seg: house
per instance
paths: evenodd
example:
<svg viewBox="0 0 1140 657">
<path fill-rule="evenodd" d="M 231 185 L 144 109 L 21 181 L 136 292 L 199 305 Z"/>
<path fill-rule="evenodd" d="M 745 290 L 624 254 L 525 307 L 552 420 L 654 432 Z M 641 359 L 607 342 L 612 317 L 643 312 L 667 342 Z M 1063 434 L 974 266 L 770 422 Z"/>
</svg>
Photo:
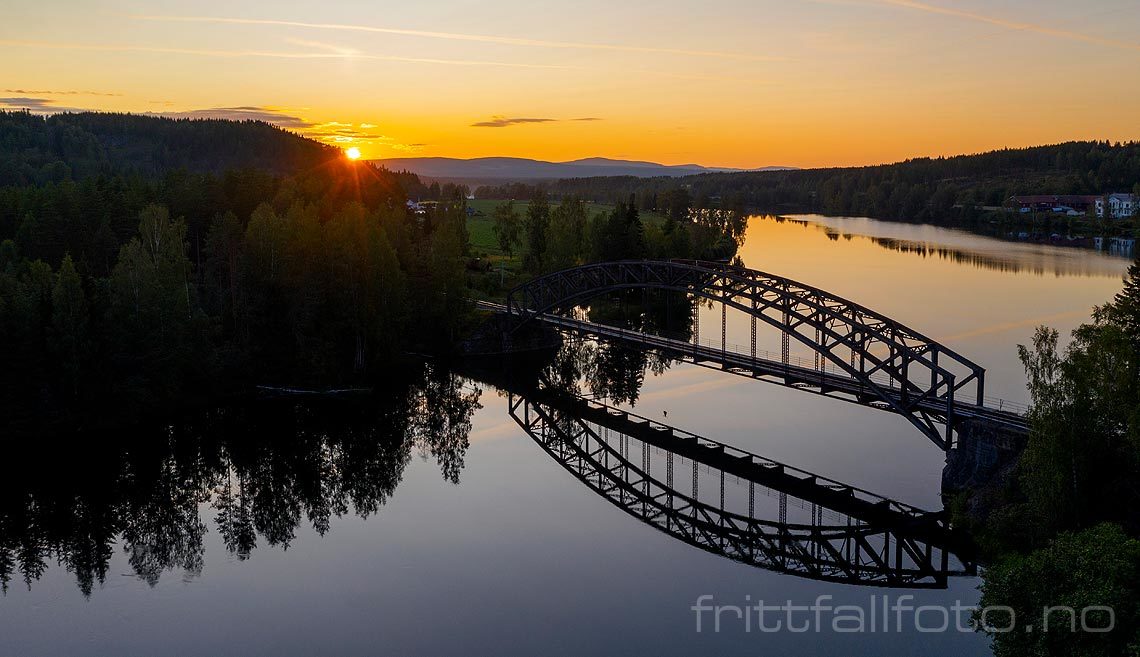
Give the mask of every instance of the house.
<svg viewBox="0 0 1140 657">
<path fill-rule="evenodd" d="M 1133 216 L 1137 213 L 1139 198 L 1133 194 L 1113 193 L 1101 197 L 1097 197 L 1095 203 L 1095 212 L 1097 217 L 1104 217 L 1106 202 L 1108 209 L 1108 217 L 1115 219 L 1129 218 Z"/>
<path fill-rule="evenodd" d="M 1034 212 L 1046 212 L 1072 214 L 1088 212 L 1101 197 L 1093 195 L 1030 195 L 1026 196 L 1012 196 L 1007 201 L 1007 205 L 1014 208 L 1023 213 Z"/>
</svg>

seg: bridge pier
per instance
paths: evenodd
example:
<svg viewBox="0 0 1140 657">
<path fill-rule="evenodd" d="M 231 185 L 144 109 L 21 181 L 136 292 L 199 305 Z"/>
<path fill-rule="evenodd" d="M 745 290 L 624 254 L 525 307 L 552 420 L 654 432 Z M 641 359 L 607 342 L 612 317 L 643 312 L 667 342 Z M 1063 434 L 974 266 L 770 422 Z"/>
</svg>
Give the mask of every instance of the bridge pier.
<svg viewBox="0 0 1140 657">
<path fill-rule="evenodd" d="M 952 448 L 946 451 L 946 464 L 943 469 L 942 482 L 943 496 L 952 495 L 963 490 L 981 487 L 993 480 L 996 475 L 1014 462 L 1024 446 L 1024 437 L 1014 436 L 989 424 L 968 420 L 960 420 L 954 427 L 957 438 Z"/>
</svg>

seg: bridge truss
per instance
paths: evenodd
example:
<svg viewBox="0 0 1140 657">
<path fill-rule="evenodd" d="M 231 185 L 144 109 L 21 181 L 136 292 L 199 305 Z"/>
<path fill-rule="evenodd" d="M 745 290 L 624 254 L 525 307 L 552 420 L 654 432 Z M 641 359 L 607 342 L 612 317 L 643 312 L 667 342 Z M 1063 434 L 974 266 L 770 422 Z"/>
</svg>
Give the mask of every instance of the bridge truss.
<svg viewBox="0 0 1140 657">
<path fill-rule="evenodd" d="M 945 588 L 948 575 L 973 572 L 972 564 L 957 572 L 950 569 L 949 535 L 939 514 L 929 513 L 795 469 L 592 402 L 572 404 L 547 398 L 538 401 L 512 393 L 509 400 L 510 415 L 543 449 L 585 485 L 631 515 L 687 544 L 734 560 L 770 570 L 826 581 L 907 588 Z M 763 518 L 763 497 L 775 519 Z M 788 518 L 795 510 L 799 521 Z"/>
<path fill-rule="evenodd" d="M 822 290 L 782 277 L 724 263 L 683 260 L 665 261 L 624 261 L 596 263 L 559 271 L 532 280 L 513 289 L 507 297 L 506 311 L 523 322 L 559 315 L 597 296 L 626 289 L 656 289 L 677 292 L 722 304 L 721 351 L 727 353 L 725 315 L 729 307 L 746 313 L 751 319 L 751 359 L 757 360 L 757 322 L 777 328 L 782 334 L 781 359 L 790 368 L 790 345 L 793 340 L 813 350 L 819 370 L 826 364 L 858 384 L 860 402 L 879 403 L 904 416 L 934 442 L 947 451 L 954 445 L 954 432 L 962 407 L 971 407 L 968 416 L 975 420 L 984 406 L 985 371 L 982 367 L 907 326 L 865 307 Z"/>
</svg>

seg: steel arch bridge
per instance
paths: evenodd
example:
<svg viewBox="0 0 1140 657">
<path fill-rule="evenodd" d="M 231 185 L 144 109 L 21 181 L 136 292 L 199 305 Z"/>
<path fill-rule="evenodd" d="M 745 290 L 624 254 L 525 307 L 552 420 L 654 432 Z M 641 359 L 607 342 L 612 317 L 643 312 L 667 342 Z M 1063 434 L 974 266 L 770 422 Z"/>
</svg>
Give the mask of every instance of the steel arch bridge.
<svg viewBox="0 0 1140 657">
<path fill-rule="evenodd" d="M 710 361 L 737 373 L 781 375 L 788 384 L 805 383 L 816 386 L 822 394 L 843 393 L 860 403 L 887 408 L 905 417 L 941 448 L 948 450 L 954 446 L 954 433 L 961 425 L 981 423 L 1018 435 L 1028 431 L 1024 419 L 1014 413 L 985 406 L 985 368 L 897 321 L 844 298 L 786 278 L 724 263 L 688 260 L 599 262 L 555 272 L 532 280 L 509 291 L 505 311 L 519 320 L 515 328 L 535 319 L 581 333 L 637 341 L 650 347 L 685 353 L 684 342 L 639 334 L 563 317 L 558 314 L 603 294 L 626 289 L 655 289 L 683 293 L 722 304 L 721 351 L 694 344 L 692 358 L 697 362 Z M 751 319 L 752 337 L 751 354 L 729 353 L 725 345 L 725 312 L 729 307 L 745 312 Z M 758 321 L 776 328 L 782 332 L 781 361 L 757 357 L 756 340 Z M 816 366 L 804 374 L 788 355 L 793 339 L 816 353 Z"/>
<path fill-rule="evenodd" d="M 627 513 L 689 545 L 748 565 L 823 581 L 904 588 L 946 588 L 948 575 L 975 574 L 975 564 L 965 559 L 958 571 L 952 568 L 949 556 L 960 552 L 942 514 L 927 512 L 824 478 L 594 402 L 533 393 L 523 396 L 510 393 L 509 411 L 513 419 L 549 454 L 577 479 Z M 726 499 L 726 483 L 744 491 L 748 494 Z M 779 507 L 763 512 L 759 503 L 766 496 Z M 789 520 L 789 510 L 798 510 L 800 518 Z"/>
</svg>

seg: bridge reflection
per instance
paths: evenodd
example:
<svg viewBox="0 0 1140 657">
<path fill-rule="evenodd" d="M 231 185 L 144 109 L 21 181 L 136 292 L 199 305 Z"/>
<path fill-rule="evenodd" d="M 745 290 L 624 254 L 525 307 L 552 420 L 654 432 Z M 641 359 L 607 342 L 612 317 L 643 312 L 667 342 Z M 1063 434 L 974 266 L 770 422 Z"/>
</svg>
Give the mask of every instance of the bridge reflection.
<svg viewBox="0 0 1140 657">
<path fill-rule="evenodd" d="M 821 477 L 565 392 L 538 391 L 509 395 L 510 415 L 542 448 L 580 481 L 632 516 L 688 544 L 746 564 L 818 580 L 863 585 L 908 588 L 946 588 L 948 575 L 975 574 L 975 564 L 958 556 L 963 550 L 940 513 L 926 511 Z"/>
</svg>

